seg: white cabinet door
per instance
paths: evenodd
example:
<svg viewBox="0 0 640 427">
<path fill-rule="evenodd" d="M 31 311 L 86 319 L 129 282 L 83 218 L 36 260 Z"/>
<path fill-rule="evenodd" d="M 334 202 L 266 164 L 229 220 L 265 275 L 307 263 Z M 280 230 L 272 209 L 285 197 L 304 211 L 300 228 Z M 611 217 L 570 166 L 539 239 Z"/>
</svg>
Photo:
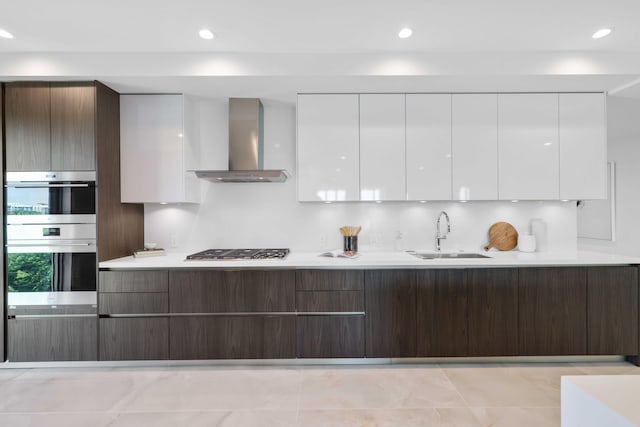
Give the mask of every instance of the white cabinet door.
<svg viewBox="0 0 640 427">
<path fill-rule="evenodd" d="M 379 200 L 406 200 L 405 173 L 405 94 L 360 94 L 360 200 L 366 201 Z"/>
<path fill-rule="evenodd" d="M 559 127 L 560 149 L 560 198 L 573 200 L 586 199 L 606 199 L 606 172 L 607 168 L 605 95 L 601 93 L 573 93 L 573 94 L 559 94 Z"/>
<path fill-rule="evenodd" d="M 559 196 L 558 100 L 558 94 L 498 94 L 498 140 L 499 200 L 557 200 Z"/>
<path fill-rule="evenodd" d="M 121 201 L 137 203 L 170 203 L 197 202 L 198 192 L 188 190 L 186 186 L 190 178 L 185 167 L 185 134 L 183 124 L 183 95 L 121 95 L 120 102 L 121 162 Z M 194 176 L 191 180 L 192 185 L 197 185 Z"/>
<path fill-rule="evenodd" d="M 407 200 L 452 200 L 451 177 L 452 173 L 451 144 L 451 94 L 406 94 L 406 136 Z"/>
<path fill-rule="evenodd" d="M 497 94 L 453 94 L 452 99 L 452 137 L 453 171 L 452 176 L 453 184 L 453 200 L 498 200 L 498 129 Z"/>
<path fill-rule="evenodd" d="M 297 111 L 298 201 L 359 201 L 359 111 L 357 94 L 299 94 L 298 99 Z"/>
</svg>

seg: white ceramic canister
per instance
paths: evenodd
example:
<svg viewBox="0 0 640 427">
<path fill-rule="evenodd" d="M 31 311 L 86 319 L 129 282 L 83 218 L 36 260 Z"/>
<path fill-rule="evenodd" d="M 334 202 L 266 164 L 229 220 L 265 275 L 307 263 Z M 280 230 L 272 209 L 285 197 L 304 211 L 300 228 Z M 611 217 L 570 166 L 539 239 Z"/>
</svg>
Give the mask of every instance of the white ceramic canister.
<svg viewBox="0 0 640 427">
<path fill-rule="evenodd" d="M 519 251 L 524 252 L 535 252 L 536 248 L 536 236 L 529 234 L 520 234 L 518 237 L 518 247 Z"/>
</svg>

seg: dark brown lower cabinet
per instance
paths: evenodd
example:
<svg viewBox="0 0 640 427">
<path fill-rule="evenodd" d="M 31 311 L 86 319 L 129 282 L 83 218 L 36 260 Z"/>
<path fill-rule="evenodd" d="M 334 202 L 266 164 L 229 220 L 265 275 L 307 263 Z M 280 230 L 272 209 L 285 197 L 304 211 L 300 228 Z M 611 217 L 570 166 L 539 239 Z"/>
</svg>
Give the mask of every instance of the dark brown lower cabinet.
<svg viewBox="0 0 640 427">
<path fill-rule="evenodd" d="M 365 285 L 366 331 L 365 340 L 367 357 L 416 357 L 416 295 L 415 270 L 367 270 L 365 274 Z"/>
<path fill-rule="evenodd" d="M 573 267 L 536 267 L 534 268 L 520 268 L 519 273 L 518 298 L 519 302 L 519 355 L 545 356 L 562 355 L 587 355 L 587 268 Z"/>
<path fill-rule="evenodd" d="M 297 351 L 296 356 L 300 358 L 355 358 L 364 357 L 364 315 L 305 315 L 297 317 L 296 322 Z"/>
<path fill-rule="evenodd" d="M 638 355 L 638 267 L 593 267 L 588 269 L 587 305 L 588 354 L 597 355 Z"/>
<path fill-rule="evenodd" d="M 468 356 L 514 356 L 518 354 L 518 270 L 513 268 L 494 269 L 467 269 L 468 306 L 469 347 Z"/>
<path fill-rule="evenodd" d="M 215 315 L 213 316 L 194 316 L 174 317 L 170 318 L 170 330 L 169 341 L 171 359 L 178 360 L 185 359 L 257 359 L 294 358 L 296 353 L 295 342 L 295 315 Z"/>
<path fill-rule="evenodd" d="M 169 321 L 167 317 L 141 317 L 137 318 L 100 318 L 100 339 L 99 346 L 100 360 L 158 360 L 169 359 Z"/>
<path fill-rule="evenodd" d="M 466 356 L 468 352 L 468 331 L 467 308 L 468 301 L 466 277 L 466 269 L 432 269 L 434 270 L 417 270 L 417 357 Z"/>
<path fill-rule="evenodd" d="M 7 324 L 7 357 L 9 361 L 16 362 L 45 361 L 97 361 L 97 316 L 85 318 L 24 318 L 8 319 Z"/>
</svg>

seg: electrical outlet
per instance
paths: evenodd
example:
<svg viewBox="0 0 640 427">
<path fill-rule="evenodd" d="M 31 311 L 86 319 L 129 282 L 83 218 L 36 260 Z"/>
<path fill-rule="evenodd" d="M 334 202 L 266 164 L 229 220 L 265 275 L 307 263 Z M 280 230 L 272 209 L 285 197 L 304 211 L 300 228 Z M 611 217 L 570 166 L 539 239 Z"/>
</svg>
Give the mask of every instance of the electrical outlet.
<svg viewBox="0 0 640 427">
<path fill-rule="evenodd" d="M 170 237 L 170 247 L 172 248 L 176 248 L 178 245 L 178 239 L 177 235 L 173 234 Z"/>
</svg>

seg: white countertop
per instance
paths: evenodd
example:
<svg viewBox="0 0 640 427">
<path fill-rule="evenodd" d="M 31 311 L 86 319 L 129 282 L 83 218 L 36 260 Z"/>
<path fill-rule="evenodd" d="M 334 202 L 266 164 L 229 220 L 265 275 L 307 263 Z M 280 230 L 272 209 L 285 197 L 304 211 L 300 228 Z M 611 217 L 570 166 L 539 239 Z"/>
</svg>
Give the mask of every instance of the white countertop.
<svg viewBox="0 0 640 427">
<path fill-rule="evenodd" d="M 186 260 L 187 253 L 170 252 L 163 256 L 136 258 L 131 256 L 100 262 L 99 267 L 106 269 L 153 269 L 176 268 L 282 268 L 307 269 L 311 268 L 342 269 L 424 268 L 491 267 L 540 266 L 575 266 L 640 264 L 640 257 L 632 257 L 603 253 L 582 251 L 557 253 L 547 252 L 524 253 L 519 251 L 497 252 L 491 251 L 482 253 L 492 258 L 472 258 L 421 260 L 405 252 L 364 252 L 356 259 L 319 257 L 319 252 L 298 252 L 292 251 L 285 260 L 243 260 L 221 261 L 198 261 Z"/>
</svg>

